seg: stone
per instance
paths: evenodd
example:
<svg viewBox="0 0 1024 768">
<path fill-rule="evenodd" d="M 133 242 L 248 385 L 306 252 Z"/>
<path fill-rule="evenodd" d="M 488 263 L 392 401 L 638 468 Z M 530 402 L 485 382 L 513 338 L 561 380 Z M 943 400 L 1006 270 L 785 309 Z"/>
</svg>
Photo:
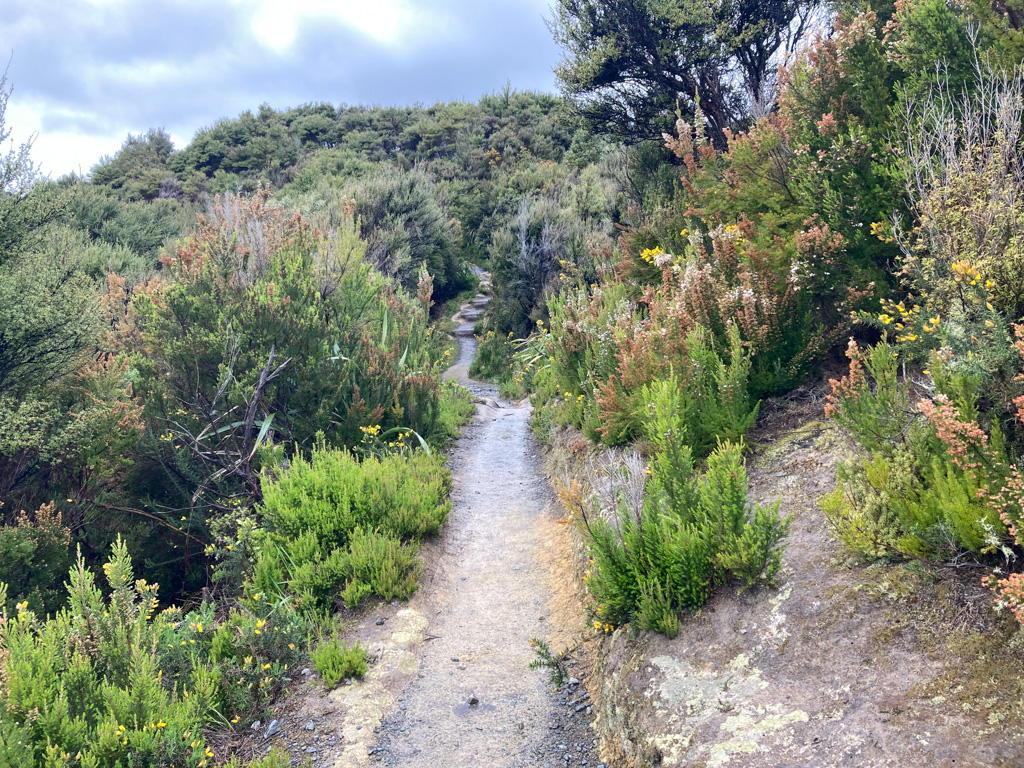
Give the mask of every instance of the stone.
<svg viewBox="0 0 1024 768">
<path fill-rule="evenodd" d="M 281 728 L 278 720 L 275 719 L 271 721 L 265 732 L 264 738 L 269 738 L 281 732 Z"/>
</svg>

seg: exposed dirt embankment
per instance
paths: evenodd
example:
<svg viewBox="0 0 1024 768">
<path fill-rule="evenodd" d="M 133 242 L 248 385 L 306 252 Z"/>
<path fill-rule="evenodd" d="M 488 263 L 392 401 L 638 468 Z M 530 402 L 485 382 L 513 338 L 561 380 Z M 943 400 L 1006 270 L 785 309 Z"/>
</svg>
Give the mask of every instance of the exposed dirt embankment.
<svg viewBox="0 0 1024 768">
<path fill-rule="evenodd" d="M 602 641 L 594 654 L 597 666 L 592 693 L 599 702 L 597 723 L 604 758 L 616 765 L 769 768 L 787 766 L 872 768 L 886 766 L 941 768 L 1024 766 L 1022 654 L 1012 621 L 995 615 L 977 569 L 936 569 L 919 564 L 858 564 L 833 540 L 816 500 L 834 487 L 835 464 L 844 447 L 837 432 L 820 420 L 821 406 L 809 392 L 803 398 L 772 409 L 749 439 L 756 448 L 748 464 L 752 499 L 765 503 L 781 498 L 783 513 L 794 515 L 781 586 L 740 594 L 728 588 L 685 622 L 677 639 L 622 629 Z M 574 442 L 562 436 L 562 453 Z"/>
</svg>

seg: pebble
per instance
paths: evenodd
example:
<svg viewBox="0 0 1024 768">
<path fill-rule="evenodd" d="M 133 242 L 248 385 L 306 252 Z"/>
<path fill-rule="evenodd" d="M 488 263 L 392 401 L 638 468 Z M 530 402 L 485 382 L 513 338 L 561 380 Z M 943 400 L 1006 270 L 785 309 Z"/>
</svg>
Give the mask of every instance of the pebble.
<svg viewBox="0 0 1024 768">
<path fill-rule="evenodd" d="M 281 728 L 278 720 L 274 719 L 267 728 L 264 738 L 269 738 L 275 735 L 281 731 Z"/>
</svg>

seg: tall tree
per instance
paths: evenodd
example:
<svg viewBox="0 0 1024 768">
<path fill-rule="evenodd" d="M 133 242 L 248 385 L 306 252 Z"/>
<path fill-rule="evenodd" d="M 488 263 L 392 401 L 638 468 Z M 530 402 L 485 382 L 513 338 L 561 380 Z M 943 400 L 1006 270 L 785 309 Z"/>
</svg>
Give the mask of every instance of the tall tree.
<svg viewBox="0 0 1024 768">
<path fill-rule="evenodd" d="M 556 40 L 567 54 L 555 70 L 562 90 L 572 110 L 594 130 L 631 142 L 657 137 L 670 128 L 677 110 L 692 116 L 699 101 L 711 137 L 719 145 L 724 145 L 726 129 L 743 127 L 753 107 L 772 92 L 773 70 L 781 54 L 792 50 L 806 33 L 814 13 L 823 0 L 632 0 L 558 0 L 550 27 Z"/>
</svg>

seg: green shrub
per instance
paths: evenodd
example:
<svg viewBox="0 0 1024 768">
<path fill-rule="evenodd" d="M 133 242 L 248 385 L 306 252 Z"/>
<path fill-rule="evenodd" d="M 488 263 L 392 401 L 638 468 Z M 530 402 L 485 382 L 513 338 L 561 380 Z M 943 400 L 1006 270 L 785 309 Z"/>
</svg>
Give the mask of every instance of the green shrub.
<svg viewBox="0 0 1024 768">
<path fill-rule="evenodd" d="M 898 379 L 898 353 L 886 343 L 879 343 L 866 352 L 850 342 L 850 373 L 840 381 L 834 381 L 828 411 L 870 453 L 844 462 L 837 469 L 838 489 L 821 501 L 822 509 L 842 541 L 851 549 L 871 557 L 895 556 L 946 559 L 968 551 L 976 556 L 996 550 L 1006 535 L 999 507 L 990 502 L 994 490 L 1002 487 L 1009 465 L 998 420 L 986 431 L 979 426 L 979 377 L 970 366 L 965 369 L 943 355 L 932 355 L 931 370 L 937 399 L 920 401 L 915 410 L 910 408 L 910 382 Z"/>
<path fill-rule="evenodd" d="M 668 588 L 663 588 L 661 584 L 651 582 L 641 587 L 640 599 L 636 615 L 637 624 L 642 629 L 659 632 L 671 639 L 677 635 L 681 626 L 678 612 L 673 604 Z"/>
<path fill-rule="evenodd" d="M 506 377 L 513 358 L 512 331 L 507 336 L 497 333 L 493 330 L 488 330 L 481 336 L 477 336 L 478 344 L 477 352 L 469 371 L 470 376 L 477 379 L 492 381 L 499 381 Z"/>
<path fill-rule="evenodd" d="M 458 437 L 462 427 L 470 421 L 475 413 L 475 398 L 471 391 L 453 381 L 449 381 L 442 389 L 435 435 L 438 442 L 443 442 Z"/>
<path fill-rule="evenodd" d="M 421 568 L 415 544 L 404 543 L 385 533 L 372 530 L 358 529 L 352 535 L 349 551 L 352 582 L 365 584 L 371 592 L 388 601 L 396 599 L 408 599 L 417 587 Z"/>
<path fill-rule="evenodd" d="M 304 532 L 312 532 L 320 545 L 328 550 L 346 544 L 352 531 L 361 526 L 377 528 L 403 540 L 416 539 L 435 534 L 447 519 L 451 506 L 447 496 L 451 488 L 451 479 L 440 458 L 422 452 L 358 460 L 352 453 L 321 447 L 313 450 L 309 461 L 297 455 L 285 470 L 276 474 L 265 486 L 261 513 L 271 528 L 283 536 L 294 539 Z"/>
<path fill-rule="evenodd" d="M 30 518 L 24 511 L 19 514 L 14 524 L 0 527 L 0 582 L 8 584 L 8 611 L 13 610 L 14 602 L 24 600 L 33 611 L 44 615 L 57 609 L 63 602 L 66 592 L 60 588 L 73 560 L 70 544 L 70 530 L 63 524 L 60 513 L 56 512 L 54 503 L 41 506 Z"/>
<path fill-rule="evenodd" d="M 303 610 L 321 611 L 330 608 L 337 599 L 353 610 L 372 593 L 386 600 L 407 599 L 417 588 L 420 568 L 416 542 L 435 533 L 447 519 L 451 506 L 448 496 L 452 478 L 439 457 L 420 451 L 368 457 L 360 461 L 351 453 L 320 447 L 314 450 L 308 461 L 299 456 L 265 483 L 264 500 L 260 510 L 267 528 L 254 533 L 254 564 L 249 578 L 254 587 L 268 591 L 285 582 L 290 593 L 296 595 Z"/>
<path fill-rule="evenodd" d="M 640 509 L 630 509 L 621 501 L 615 525 L 602 519 L 586 520 L 593 566 L 586 582 L 596 603 L 596 626 L 609 628 L 635 619 L 640 627 L 674 635 L 679 629 L 678 615 L 681 610 L 695 610 L 705 603 L 715 586 L 734 578 L 744 589 L 758 583 L 771 583 L 778 573 L 789 522 L 778 515 L 778 505 L 749 507 L 746 497 L 746 472 L 740 444 L 723 443 L 711 455 L 703 478 L 693 478 L 689 449 L 683 444 L 673 454 L 677 427 L 664 431 L 651 465 L 651 477 Z M 669 413 L 655 409 L 653 421 L 663 425 Z"/>
<path fill-rule="evenodd" d="M 336 687 L 345 680 L 353 678 L 362 679 L 368 670 L 368 654 L 359 642 L 350 647 L 347 643 L 331 640 L 320 642 L 311 654 L 314 667 L 322 679 L 325 687 L 329 689 Z"/>
<path fill-rule="evenodd" d="M 256 594 L 230 609 L 223 621 L 216 618 L 219 611 L 209 602 L 186 615 L 174 606 L 157 614 L 157 585 L 136 581 L 124 542 L 119 539 L 103 569 L 110 595 L 106 598 L 81 558 L 69 574 L 67 608 L 43 620 L 22 600 L 11 613 L 4 608 L 0 634 L 5 684 L 0 700 L 0 765 L 29 757 L 18 765 L 62 765 L 74 754 L 81 765 L 207 766 L 214 754 L 206 744 L 205 728 L 250 717 L 272 701 L 287 678 L 288 669 L 301 657 L 305 628 L 285 601 L 273 604 Z M 5 602 L 7 585 L 0 585 L 0 603 Z"/>
</svg>

